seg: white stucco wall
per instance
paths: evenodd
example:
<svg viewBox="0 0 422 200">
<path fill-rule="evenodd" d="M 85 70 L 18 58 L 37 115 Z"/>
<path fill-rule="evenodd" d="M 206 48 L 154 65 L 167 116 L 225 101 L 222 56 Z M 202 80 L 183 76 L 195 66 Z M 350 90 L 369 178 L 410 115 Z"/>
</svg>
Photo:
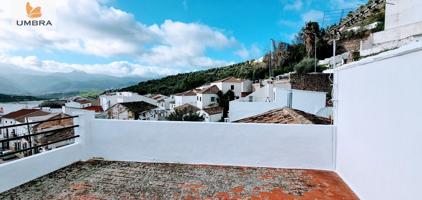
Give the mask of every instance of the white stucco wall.
<svg viewBox="0 0 422 200">
<path fill-rule="evenodd" d="M 329 126 L 297 125 L 244 124 L 212 123 L 196 123 L 137 121 L 107 120 L 95 119 L 92 124 L 91 134 L 92 138 L 92 153 L 97 157 L 101 157 L 107 160 L 178 163 L 249 166 L 322 169 L 333 169 L 333 128 Z M 113 149 L 109 147 L 113 143 Z"/>
<path fill-rule="evenodd" d="M 65 106 L 71 108 L 84 108 L 88 107 L 92 105 L 91 103 L 83 104 L 76 102 L 72 102 L 74 101 L 65 103 Z"/>
<path fill-rule="evenodd" d="M 197 99 L 200 98 L 200 100 L 197 100 L 197 102 L 196 106 L 201 109 L 206 108 L 211 106 L 209 105 L 214 105 L 218 104 L 217 98 L 218 100 L 218 95 L 214 94 L 197 94 Z M 214 97 L 214 101 L 212 103 L 211 98 Z"/>
<path fill-rule="evenodd" d="M 104 120 L 94 119 L 94 113 L 74 113 L 80 116 L 75 119 L 75 123 L 80 125 L 75 131 L 80 136 L 74 144 L 0 165 L 0 193 L 42 176 L 78 161 L 94 158 L 103 158 L 107 160 L 196 164 L 228 165 L 243 166 L 316 169 L 332 170 L 334 166 L 334 131 L 332 126 L 304 125 L 245 124 L 213 123 L 193 123 L 112 120 Z"/>
<path fill-rule="evenodd" d="M 209 115 L 207 120 L 207 118 L 206 117 L 205 121 L 210 122 L 218 122 L 222 120 L 223 114 L 224 113 L 218 113 L 220 114 Z"/>
<path fill-rule="evenodd" d="M 422 1 L 418 0 L 397 0 L 393 1 L 389 1 L 386 5 L 385 24 L 385 31 L 377 32 L 371 35 L 368 40 L 364 41 L 361 46 L 360 55 L 363 57 L 376 54 L 385 51 L 389 50 L 394 49 L 420 39 L 422 36 Z"/>
<path fill-rule="evenodd" d="M 324 92 L 318 92 L 299 90 L 292 90 L 292 108 L 300 110 L 308 113 L 315 114 L 319 111 L 326 106 L 326 93 Z"/>
<path fill-rule="evenodd" d="M 2 164 L 0 164 L 0 193 L 8 190 L 57 170 L 61 168 L 69 165 L 73 163 L 81 160 L 81 146 L 78 144 L 73 144 L 68 146 L 53 150 L 43 153 Z"/>
<path fill-rule="evenodd" d="M 248 102 L 230 101 L 229 106 L 229 119 L 230 121 L 234 121 L 248 117 L 250 117 L 256 115 L 261 114 L 274 109 L 279 109 L 285 107 L 286 107 L 286 105 L 277 103 L 275 102 Z"/>
<path fill-rule="evenodd" d="M 230 121 L 235 121 L 244 118 L 249 117 L 263 113 L 271 110 L 276 109 L 284 108 L 289 106 L 289 96 L 292 92 L 292 108 L 303 111 L 308 113 L 315 114 L 319 111 L 326 106 L 326 92 L 318 92 L 299 90 L 289 90 L 281 88 L 273 88 L 269 84 L 254 93 L 250 94 L 254 96 L 254 100 L 259 100 L 266 96 L 262 96 L 267 94 L 272 102 L 245 102 L 250 97 L 246 97 L 240 100 L 231 101 L 229 105 L 229 117 Z"/>
<path fill-rule="evenodd" d="M 252 81 L 250 80 L 243 80 L 241 84 L 241 92 L 252 92 Z"/>
<path fill-rule="evenodd" d="M 211 85 L 215 85 L 216 86 L 224 93 L 225 93 L 232 89 L 231 88 L 232 84 L 234 86 L 234 90 L 233 91 L 235 95 L 236 96 L 240 97 L 241 93 L 241 89 L 242 89 L 241 83 L 236 83 L 224 82 L 220 82 L 218 83 L 211 83 Z"/>
<path fill-rule="evenodd" d="M 197 102 L 197 96 L 175 96 L 175 105 L 176 107 L 179 106 L 186 104 L 190 104 L 196 106 Z"/>
<path fill-rule="evenodd" d="M 406 200 L 419 199 L 422 176 L 422 128 L 421 123 L 422 117 L 422 68 L 421 64 L 422 52 L 422 43 L 418 47 L 408 48 L 408 51 L 400 49 L 385 53 L 379 56 L 364 60 L 355 64 L 343 66 L 337 74 L 338 84 L 338 117 L 334 119 L 337 126 L 337 171 L 340 175 L 361 199 Z"/>
<path fill-rule="evenodd" d="M 157 105 L 157 101 L 151 98 L 149 98 L 139 94 L 130 92 L 117 92 L 117 93 L 110 95 L 111 94 L 102 95 L 99 97 L 100 101 L 100 105 L 102 106 L 103 110 L 106 110 L 118 103 L 133 102 L 143 101 L 154 105 Z"/>
<path fill-rule="evenodd" d="M 422 15 L 421 11 L 422 5 L 422 1 L 418 0 L 398 0 L 390 2 L 386 5 L 386 16 L 385 27 L 386 29 L 390 29 L 405 25 L 422 21 Z"/>
</svg>

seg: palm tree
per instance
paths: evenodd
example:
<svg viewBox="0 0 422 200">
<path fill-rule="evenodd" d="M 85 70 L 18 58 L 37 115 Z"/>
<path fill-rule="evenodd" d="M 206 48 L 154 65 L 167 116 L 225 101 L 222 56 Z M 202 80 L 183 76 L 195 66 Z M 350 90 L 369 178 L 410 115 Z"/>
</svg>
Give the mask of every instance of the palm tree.
<svg viewBox="0 0 422 200">
<path fill-rule="evenodd" d="M 308 57 L 310 57 L 314 56 L 315 52 L 315 41 L 318 40 L 318 39 L 320 35 L 320 30 L 319 26 L 317 22 L 308 22 L 303 29 L 302 27 L 301 37 L 304 43 Z"/>
</svg>

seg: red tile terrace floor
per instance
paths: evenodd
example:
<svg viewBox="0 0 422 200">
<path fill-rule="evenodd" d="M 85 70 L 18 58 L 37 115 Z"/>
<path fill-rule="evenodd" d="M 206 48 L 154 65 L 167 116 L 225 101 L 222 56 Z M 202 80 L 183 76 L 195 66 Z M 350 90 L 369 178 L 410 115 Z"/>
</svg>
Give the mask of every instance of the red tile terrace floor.
<svg viewBox="0 0 422 200">
<path fill-rule="evenodd" d="M 291 200 L 312 199 L 325 200 L 351 200 L 358 199 L 342 180 L 333 172 L 310 170 L 300 170 L 256 168 L 169 164 L 154 164 L 127 162 L 93 161 L 79 162 L 1 194 L 0 199 L 88 199 L 92 200 L 105 199 L 161 199 L 165 200 L 174 199 L 242 199 Z"/>
</svg>

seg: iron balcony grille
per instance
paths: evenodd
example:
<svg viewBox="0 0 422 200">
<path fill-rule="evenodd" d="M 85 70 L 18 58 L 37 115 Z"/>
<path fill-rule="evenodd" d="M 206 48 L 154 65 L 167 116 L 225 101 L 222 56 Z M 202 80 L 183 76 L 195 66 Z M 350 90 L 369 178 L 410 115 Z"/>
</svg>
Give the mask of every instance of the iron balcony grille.
<svg viewBox="0 0 422 200">
<path fill-rule="evenodd" d="M 63 131 L 74 130 L 74 128 L 79 127 L 78 125 L 65 126 L 49 130 L 42 131 L 38 132 L 31 133 L 32 127 L 29 125 L 34 125 L 43 123 L 68 119 L 73 119 L 79 116 L 70 116 L 68 117 L 64 117 L 55 119 L 51 119 L 39 121 L 23 123 L 19 124 L 4 126 L 0 126 L 0 133 L 6 133 L 6 137 L 0 140 L 0 144 L 2 144 L 2 149 L 8 151 L 4 152 L 0 152 L 0 160 L 3 160 L 8 157 L 13 156 L 17 157 L 16 154 L 23 153 L 28 154 L 28 156 L 39 153 L 39 148 L 71 140 L 80 137 L 79 135 L 72 135 L 74 136 L 60 138 L 54 141 L 48 141 L 44 143 L 40 144 L 32 144 L 33 141 L 36 141 L 35 136 L 51 136 L 55 135 L 59 133 L 63 133 Z M 20 149 L 14 149 L 14 151 L 10 151 L 10 141 L 17 141 L 25 139 L 29 142 L 29 147 L 24 148 Z M 15 132 L 11 133 L 13 137 L 10 137 L 9 128 L 24 127 L 26 126 L 29 133 L 18 136 Z"/>
</svg>

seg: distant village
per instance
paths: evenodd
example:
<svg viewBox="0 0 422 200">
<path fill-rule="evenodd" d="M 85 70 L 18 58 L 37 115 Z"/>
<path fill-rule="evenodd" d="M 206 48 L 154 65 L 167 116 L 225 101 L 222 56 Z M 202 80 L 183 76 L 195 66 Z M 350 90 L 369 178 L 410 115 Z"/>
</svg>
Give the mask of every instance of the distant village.
<svg viewBox="0 0 422 200">
<path fill-rule="evenodd" d="M 18 140 L 3 142 L 0 146 L 3 152 L 19 150 L 41 145 L 43 148 L 35 149 L 33 153 L 37 153 L 72 143 L 73 139 L 50 145 L 44 145 L 50 142 L 70 137 L 75 133 L 65 128 L 74 126 L 72 116 L 84 114 L 91 114 L 100 119 L 131 120 L 176 121 L 218 122 L 229 123 L 267 123 L 290 124 L 331 124 L 332 109 L 329 97 L 331 85 L 329 73 L 298 74 L 290 73 L 270 79 L 255 81 L 241 79 L 234 77 L 230 77 L 210 83 L 194 89 L 168 96 L 157 94 L 142 95 L 131 92 L 115 92 L 105 93 L 94 98 L 71 97 L 58 100 L 43 102 L 38 107 L 25 108 L 9 113 L 0 112 L 0 126 L 17 126 L 1 130 L 0 139 L 22 137 Z M 29 133 L 37 133 L 55 129 L 60 131 L 50 135 L 44 134 L 30 139 L 24 136 Z M 20 126 L 18 125 L 39 121 L 48 121 L 36 125 Z M 24 157 L 28 150 L 16 155 Z M 55 121 L 48 120 L 63 119 Z"/>
</svg>

